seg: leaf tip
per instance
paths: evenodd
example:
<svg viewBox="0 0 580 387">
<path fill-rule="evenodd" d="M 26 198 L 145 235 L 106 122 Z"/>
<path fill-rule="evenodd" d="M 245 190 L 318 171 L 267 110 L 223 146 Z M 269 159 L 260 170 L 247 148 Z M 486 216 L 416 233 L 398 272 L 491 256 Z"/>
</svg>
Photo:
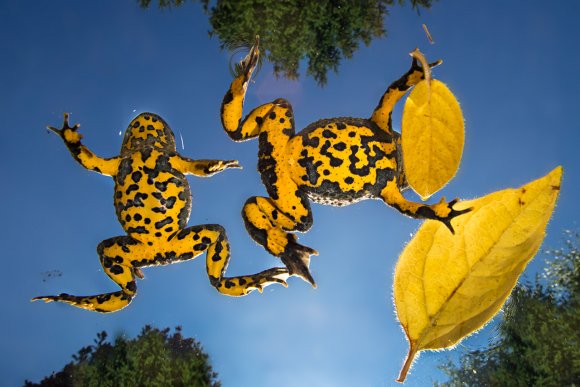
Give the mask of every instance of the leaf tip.
<svg viewBox="0 0 580 387">
<path fill-rule="evenodd" d="M 560 165 L 559 165 L 550 172 L 551 176 L 552 174 L 554 178 L 561 179 L 561 178 L 563 174 L 563 167 Z"/>
</svg>

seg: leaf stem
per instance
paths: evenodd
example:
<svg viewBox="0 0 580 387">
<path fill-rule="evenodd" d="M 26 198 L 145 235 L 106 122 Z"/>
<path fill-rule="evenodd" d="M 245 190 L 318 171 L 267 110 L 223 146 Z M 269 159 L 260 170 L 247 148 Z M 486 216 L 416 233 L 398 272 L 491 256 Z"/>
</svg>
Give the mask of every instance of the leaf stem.
<svg viewBox="0 0 580 387">
<path fill-rule="evenodd" d="M 425 80 L 429 83 L 431 79 L 431 70 L 429 64 L 426 59 L 423 53 L 417 48 L 415 48 L 409 55 L 411 56 L 420 62 L 424 72 L 425 76 Z"/>
<path fill-rule="evenodd" d="M 420 62 L 423 69 L 424 74 L 426 83 L 427 85 L 427 91 L 428 101 L 430 101 L 431 92 L 430 88 L 431 76 L 431 69 L 429 64 L 423 53 L 417 48 L 415 48 L 410 54 L 412 57 Z"/>
<path fill-rule="evenodd" d="M 404 382 L 417 352 L 412 343 L 410 345 L 409 351 L 402 368 L 400 372 L 399 376 L 396 382 L 400 383 Z"/>
</svg>

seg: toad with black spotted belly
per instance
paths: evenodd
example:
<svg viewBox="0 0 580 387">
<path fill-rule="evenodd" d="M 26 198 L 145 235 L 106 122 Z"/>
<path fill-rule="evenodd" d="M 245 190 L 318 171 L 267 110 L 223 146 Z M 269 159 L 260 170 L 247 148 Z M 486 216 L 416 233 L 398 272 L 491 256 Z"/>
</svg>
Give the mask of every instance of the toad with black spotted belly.
<svg viewBox="0 0 580 387">
<path fill-rule="evenodd" d="M 284 284 L 289 272 L 284 268 L 272 268 L 257 274 L 229 278 L 224 276 L 230 257 L 230 252 L 225 230 L 221 225 L 213 224 L 186 227 L 191 209 L 191 191 L 185 175 L 210 176 L 225 169 L 239 167 L 236 160 L 193 160 L 179 155 L 176 150 L 174 135 L 167 123 L 160 116 L 150 113 L 142 113 L 131 122 L 126 131 L 119 156 L 108 158 L 98 157 L 82 144 L 77 124 L 70 128 L 66 113 L 62 129 L 48 127 L 60 136 L 77 162 L 87 169 L 113 177 L 115 182 L 114 203 L 118 219 L 127 235 L 110 238 L 100 243 L 97 249 L 105 273 L 121 287 L 121 291 L 89 296 L 75 296 L 63 293 L 59 295 L 36 297 L 32 300 L 56 301 L 64 302 L 80 308 L 104 313 L 117 311 L 127 306 L 137 294 L 136 277 L 144 278 L 141 268 L 151 266 L 162 265 L 189 260 L 207 251 L 207 271 L 211 283 L 220 293 L 232 296 L 242 296 L 273 283 Z"/>
<path fill-rule="evenodd" d="M 444 198 L 439 203 L 431 205 L 411 202 L 401 194 L 407 187 L 400 149 L 400 135 L 391 128 L 391 112 L 397 101 L 412 87 L 425 77 L 423 69 L 414 59 L 409 71 L 388 87 L 370 118 L 339 117 L 317 121 L 296 134 L 292 108 L 286 100 L 278 99 L 255 108 L 242 120 L 245 94 L 259 57 L 258 38 L 256 43 L 238 67 L 238 72 L 223 100 L 221 110 L 222 124 L 227 134 L 235 141 L 244 141 L 255 137 L 259 138 L 258 169 L 270 197 L 253 197 L 247 200 L 242 212 L 246 227 L 251 237 L 271 254 L 281 258 L 291 274 L 300 276 L 314 286 L 314 280 L 309 271 L 310 255 L 317 253 L 314 249 L 298 244 L 294 231 L 305 232 L 309 230 L 313 221 L 309 200 L 325 204 L 340 206 L 369 198 L 380 199 L 404 214 L 416 218 L 440 220 L 453 232 L 451 219 L 470 210 L 454 210 L 457 199 L 447 203 Z"/>
</svg>

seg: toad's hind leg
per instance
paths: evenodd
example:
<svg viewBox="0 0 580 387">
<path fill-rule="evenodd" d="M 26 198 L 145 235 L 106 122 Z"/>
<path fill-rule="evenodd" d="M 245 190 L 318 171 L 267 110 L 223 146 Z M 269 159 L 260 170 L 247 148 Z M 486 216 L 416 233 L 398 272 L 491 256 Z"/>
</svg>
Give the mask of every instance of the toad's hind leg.
<svg viewBox="0 0 580 387">
<path fill-rule="evenodd" d="M 121 287 L 121 291 L 89 296 L 75 296 L 64 293 L 57 296 L 43 296 L 33 298 L 33 301 L 38 300 L 64 302 L 76 307 L 93 311 L 104 313 L 114 312 L 125 307 L 131 302 L 137 291 L 135 280 L 135 275 L 142 277 L 141 271 L 131 263 L 135 256 L 143 256 L 148 251 L 143 244 L 128 236 L 121 236 L 108 239 L 99 244 L 97 250 L 103 267 L 106 274 L 116 283 Z"/>
<path fill-rule="evenodd" d="M 371 121 L 375 122 L 381 129 L 391 134 L 391 117 L 394 106 L 406 93 L 409 89 L 424 79 L 424 72 L 422 68 L 418 63 L 416 59 L 413 59 L 411 67 L 407 72 L 396 81 L 391 84 L 386 90 L 374 111 L 371 117 Z M 432 68 L 442 63 L 441 61 L 437 61 L 428 65 Z"/>
<path fill-rule="evenodd" d="M 306 246 L 298 244 L 296 236 L 286 231 L 307 231 L 312 225 L 312 215 L 307 201 L 301 201 L 297 198 L 285 196 L 289 201 L 280 203 L 266 197 L 253 197 L 247 200 L 242 211 L 242 215 L 248 232 L 253 239 L 271 254 L 279 257 L 288 269 L 290 274 L 299 276 L 316 288 L 315 282 L 309 270 L 310 255 L 319 255 L 316 251 Z M 282 208 L 284 204 L 291 205 L 294 211 L 303 212 L 304 216 L 289 216 L 290 209 Z M 292 204 L 294 198 L 297 203 Z"/>
<path fill-rule="evenodd" d="M 243 296 L 256 289 L 261 291 L 267 285 L 274 283 L 286 284 L 285 280 L 290 276 L 286 268 L 273 268 L 257 274 L 228 278 L 223 276 L 230 257 L 230 252 L 225 231 L 220 225 L 206 225 L 186 228 L 175 235 L 165 243 L 148 246 L 128 236 L 116 237 L 103 241 L 97 248 L 104 270 L 109 277 L 121 287 L 121 291 L 89 296 L 75 296 L 63 293 L 56 296 L 42 296 L 33 298 L 33 301 L 38 300 L 64 302 L 77 307 L 93 311 L 104 313 L 114 312 L 125 307 L 131 302 L 137 291 L 135 276 L 143 278 L 141 267 L 163 265 L 190 260 L 207 250 L 207 269 L 212 285 L 218 289 L 221 293 L 232 296 Z"/>
<path fill-rule="evenodd" d="M 266 286 L 276 283 L 285 285 L 289 274 L 287 268 L 272 268 L 256 274 L 232 277 L 224 277 L 230 257 L 230 249 L 225 230 L 222 226 L 214 224 L 193 226 L 180 231 L 170 242 L 164 259 L 170 259 L 175 256 L 178 261 L 184 257 L 191 258 L 207 250 L 206 269 L 211 283 L 220 293 L 231 296 L 244 296 L 255 290 L 261 291 Z"/>
</svg>

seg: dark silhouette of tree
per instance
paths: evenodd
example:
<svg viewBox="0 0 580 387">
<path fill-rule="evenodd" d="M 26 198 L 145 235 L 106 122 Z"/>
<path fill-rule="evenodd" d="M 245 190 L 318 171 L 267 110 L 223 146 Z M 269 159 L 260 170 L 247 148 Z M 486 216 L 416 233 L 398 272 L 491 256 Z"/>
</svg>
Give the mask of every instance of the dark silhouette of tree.
<svg viewBox="0 0 580 387">
<path fill-rule="evenodd" d="M 487 348 L 470 352 L 463 356 L 458 364 L 450 362 L 440 367 L 450 378 L 444 386 L 568 386 L 579 385 L 580 381 L 580 233 L 565 232 L 566 239 L 563 248 L 545 251 L 552 258 L 543 274 L 536 277 L 534 283 L 527 283 L 516 286 L 505 309 L 498 331 L 499 338 Z"/>
<path fill-rule="evenodd" d="M 46 377 L 38 384 L 25 380 L 25 386 L 207 386 L 220 387 L 220 382 L 216 380 L 217 376 L 208 361 L 208 355 L 204 353 L 199 342 L 191 338 L 184 338 L 181 334 L 181 327 L 176 327 L 172 335 L 169 328 L 162 330 L 146 325 L 137 338 L 129 340 L 118 336 L 112 344 L 106 341 L 107 335 L 105 331 L 98 333 L 94 344 L 81 348 L 73 357 L 73 361 L 69 363 L 61 370 Z"/>
<path fill-rule="evenodd" d="M 256 35 L 261 37 L 261 47 L 266 53 L 267 59 L 273 64 L 276 75 L 282 75 L 294 80 L 299 77 L 299 61 L 307 59 L 307 74 L 313 77 L 321 86 L 326 83 L 328 70 L 337 71 L 342 58 L 351 58 L 361 42 L 368 46 L 372 39 L 386 35 L 384 20 L 388 12 L 388 8 L 396 3 L 403 5 L 405 0 L 269 0 L 218 0 L 210 7 L 210 0 L 200 0 L 209 16 L 211 25 L 210 36 L 216 35 L 221 42 L 221 47 L 229 49 L 252 44 Z M 158 6 L 162 8 L 178 7 L 184 4 L 186 0 L 157 0 Z M 410 0 L 411 6 L 419 12 L 419 7 L 429 8 L 434 0 Z M 140 5 L 145 8 L 151 5 L 151 0 L 137 0 Z"/>
</svg>

